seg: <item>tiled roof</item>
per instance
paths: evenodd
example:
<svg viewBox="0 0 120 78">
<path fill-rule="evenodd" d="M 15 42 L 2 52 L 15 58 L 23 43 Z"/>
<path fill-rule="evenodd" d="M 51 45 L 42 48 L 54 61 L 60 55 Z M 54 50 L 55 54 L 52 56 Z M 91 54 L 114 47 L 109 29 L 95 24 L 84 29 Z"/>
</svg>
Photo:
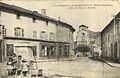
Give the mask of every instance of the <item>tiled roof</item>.
<svg viewBox="0 0 120 78">
<path fill-rule="evenodd" d="M 8 10 L 10 10 L 19 12 L 31 15 L 35 16 L 39 18 L 40 18 L 53 22 L 57 23 L 58 22 L 63 25 L 67 26 L 68 27 L 74 32 L 75 30 L 70 24 L 60 21 L 59 21 L 55 19 L 41 14 L 27 9 L 24 9 L 24 8 L 13 5 L 8 4 L 1 2 L 0 3 L 0 8 L 10 9 Z"/>
</svg>

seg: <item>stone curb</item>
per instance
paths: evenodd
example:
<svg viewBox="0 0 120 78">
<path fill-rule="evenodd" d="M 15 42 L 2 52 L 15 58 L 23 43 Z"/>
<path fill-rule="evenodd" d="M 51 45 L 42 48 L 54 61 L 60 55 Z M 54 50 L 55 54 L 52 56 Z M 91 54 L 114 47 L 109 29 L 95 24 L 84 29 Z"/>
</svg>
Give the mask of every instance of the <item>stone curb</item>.
<svg viewBox="0 0 120 78">
<path fill-rule="evenodd" d="M 105 63 L 111 67 L 118 68 L 120 68 L 119 66 L 116 66 L 112 64 L 107 61 L 103 60 L 105 59 L 101 59 L 99 60 Z"/>
</svg>

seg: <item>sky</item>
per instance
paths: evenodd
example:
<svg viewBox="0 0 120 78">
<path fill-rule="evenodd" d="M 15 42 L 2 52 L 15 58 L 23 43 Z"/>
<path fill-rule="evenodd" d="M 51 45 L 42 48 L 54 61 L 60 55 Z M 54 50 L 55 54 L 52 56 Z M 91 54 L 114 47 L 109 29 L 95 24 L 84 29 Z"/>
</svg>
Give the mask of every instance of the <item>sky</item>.
<svg viewBox="0 0 120 78">
<path fill-rule="evenodd" d="M 18 6 L 31 10 L 36 11 L 38 11 L 40 14 L 41 10 L 42 9 L 46 9 L 46 15 L 56 19 L 58 19 L 59 16 L 60 18 L 60 20 L 70 24 L 76 29 L 76 31 L 74 35 L 74 39 L 76 36 L 76 32 L 78 31 L 78 27 L 81 25 L 85 25 L 89 27 L 90 30 L 98 32 L 96 31 L 102 31 L 107 24 L 113 19 L 113 15 L 115 15 L 119 12 L 120 8 L 120 4 L 119 1 L 115 0 L 1 0 L 2 2 Z"/>
</svg>

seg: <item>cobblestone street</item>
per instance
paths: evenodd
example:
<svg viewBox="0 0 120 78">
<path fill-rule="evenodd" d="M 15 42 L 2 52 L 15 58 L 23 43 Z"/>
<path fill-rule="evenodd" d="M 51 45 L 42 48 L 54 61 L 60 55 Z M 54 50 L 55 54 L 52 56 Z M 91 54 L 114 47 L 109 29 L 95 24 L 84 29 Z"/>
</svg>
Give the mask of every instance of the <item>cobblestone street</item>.
<svg viewBox="0 0 120 78">
<path fill-rule="evenodd" d="M 97 61 L 94 61 L 86 57 L 81 57 L 76 60 L 70 61 L 45 61 L 47 62 L 43 61 L 42 63 L 42 61 L 37 63 L 39 69 L 43 69 L 43 75 L 50 78 L 120 78 L 120 73 L 119 75 L 120 69 L 120 68 L 118 68 L 112 67 L 105 63 Z M 27 77 L 23 77 L 22 75 L 20 76 L 16 76 L 6 77 L 9 78 L 31 78 L 31 77 L 29 74 Z M 45 78 L 43 77 L 37 77 L 40 78 Z"/>
<path fill-rule="evenodd" d="M 68 61 L 52 62 L 42 62 L 38 63 L 39 68 L 42 68 L 43 70 L 44 75 L 49 75 L 47 76 L 54 75 L 52 76 L 56 75 L 54 76 L 58 75 L 62 75 L 61 76 L 66 78 L 67 76 L 72 77 L 76 77 L 91 78 L 120 78 L 120 73 L 119 75 L 120 69 L 118 68 L 111 67 L 105 63 L 97 61 L 92 61 L 94 60 L 89 59 L 86 57 L 82 57 L 77 60 L 73 61 Z"/>
</svg>

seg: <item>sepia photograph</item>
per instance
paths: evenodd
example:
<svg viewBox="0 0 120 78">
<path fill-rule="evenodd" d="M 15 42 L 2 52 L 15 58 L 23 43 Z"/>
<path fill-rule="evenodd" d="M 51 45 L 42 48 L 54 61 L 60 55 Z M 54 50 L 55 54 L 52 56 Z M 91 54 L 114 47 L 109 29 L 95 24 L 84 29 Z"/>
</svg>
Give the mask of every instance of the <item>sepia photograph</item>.
<svg viewBox="0 0 120 78">
<path fill-rule="evenodd" d="M 0 0 L 0 78 L 120 78 L 120 0 Z"/>
</svg>

